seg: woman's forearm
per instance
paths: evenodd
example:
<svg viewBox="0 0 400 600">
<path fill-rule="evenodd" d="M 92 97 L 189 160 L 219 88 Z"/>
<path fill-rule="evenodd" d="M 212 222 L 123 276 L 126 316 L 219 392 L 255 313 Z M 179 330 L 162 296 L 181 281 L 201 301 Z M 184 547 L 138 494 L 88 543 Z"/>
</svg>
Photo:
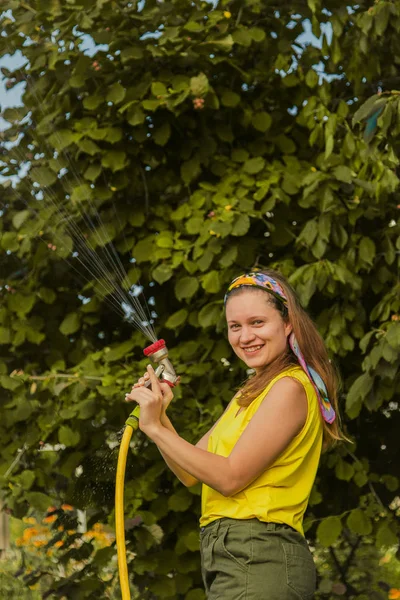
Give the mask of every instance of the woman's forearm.
<svg viewBox="0 0 400 600">
<path fill-rule="evenodd" d="M 229 459 L 194 446 L 179 436 L 173 427 L 165 427 L 162 422 L 158 425 L 150 428 L 144 431 L 149 438 L 153 440 L 163 455 L 165 454 L 183 473 L 188 474 L 194 479 L 202 482 L 224 495 L 228 495 L 231 484 L 231 479 Z"/>
<path fill-rule="evenodd" d="M 170 456 L 158 446 L 158 448 L 164 460 L 168 466 L 171 470 L 176 476 L 186 487 L 190 487 L 198 483 L 198 479 L 197 479 L 191 475 L 177 464 Z M 166 413 L 162 413 L 161 422 L 164 427 L 177 435 L 178 435 L 176 431 Z"/>
</svg>

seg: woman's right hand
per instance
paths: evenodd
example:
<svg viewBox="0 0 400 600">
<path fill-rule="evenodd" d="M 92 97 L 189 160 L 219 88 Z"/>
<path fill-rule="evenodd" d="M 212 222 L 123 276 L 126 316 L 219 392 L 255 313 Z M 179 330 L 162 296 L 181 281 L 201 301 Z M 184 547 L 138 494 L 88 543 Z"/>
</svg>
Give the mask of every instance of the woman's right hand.
<svg viewBox="0 0 400 600">
<path fill-rule="evenodd" d="M 160 386 L 163 394 L 162 403 L 162 411 L 164 415 L 168 407 L 174 396 L 172 389 L 168 384 L 160 380 Z M 149 379 L 149 375 L 147 372 L 133 385 L 132 390 L 138 387 L 145 386 Z M 178 378 L 175 385 L 178 385 L 180 381 L 180 376 Z"/>
</svg>

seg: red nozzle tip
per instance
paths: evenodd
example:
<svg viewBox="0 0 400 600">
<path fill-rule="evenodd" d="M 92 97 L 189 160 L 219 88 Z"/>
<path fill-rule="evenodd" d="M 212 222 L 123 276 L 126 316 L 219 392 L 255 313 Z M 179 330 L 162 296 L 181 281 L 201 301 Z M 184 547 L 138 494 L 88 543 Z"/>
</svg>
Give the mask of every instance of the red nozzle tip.
<svg viewBox="0 0 400 600">
<path fill-rule="evenodd" d="M 161 349 L 166 347 L 166 342 L 162 339 L 160 340 L 159 340 L 147 347 L 143 350 L 145 356 L 150 356 Z"/>
</svg>

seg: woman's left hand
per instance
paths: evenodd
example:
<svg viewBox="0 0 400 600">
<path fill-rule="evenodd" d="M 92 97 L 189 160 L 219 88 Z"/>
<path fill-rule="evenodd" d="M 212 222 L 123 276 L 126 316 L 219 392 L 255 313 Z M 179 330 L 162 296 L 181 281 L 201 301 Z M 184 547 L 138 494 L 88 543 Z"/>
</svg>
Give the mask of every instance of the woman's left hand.
<svg viewBox="0 0 400 600">
<path fill-rule="evenodd" d="M 143 386 L 132 388 L 131 392 L 125 395 L 125 401 L 134 401 L 138 403 L 140 407 L 139 429 L 150 436 L 150 431 L 158 427 L 162 427 L 161 418 L 163 407 L 163 392 L 157 377 L 152 366 L 148 364 L 147 371 L 151 384 L 151 389 Z"/>
</svg>

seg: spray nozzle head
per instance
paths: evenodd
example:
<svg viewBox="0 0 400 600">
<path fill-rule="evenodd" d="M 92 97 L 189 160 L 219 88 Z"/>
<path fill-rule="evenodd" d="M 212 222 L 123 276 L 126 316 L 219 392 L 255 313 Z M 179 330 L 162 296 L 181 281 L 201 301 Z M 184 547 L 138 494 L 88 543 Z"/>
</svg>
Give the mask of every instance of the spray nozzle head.
<svg viewBox="0 0 400 600">
<path fill-rule="evenodd" d="M 163 339 L 159 340 L 147 347 L 143 350 L 145 356 L 151 356 L 160 350 L 166 348 L 166 344 L 164 340 Z"/>
<path fill-rule="evenodd" d="M 150 357 L 152 361 L 158 364 L 156 371 L 156 375 L 163 381 L 167 382 L 172 387 L 177 383 L 178 378 L 172 365 L 168 357 L 168 350 L 165 341 L 160 339 L 144 349 L 145 356 Z"/>
</svg>

